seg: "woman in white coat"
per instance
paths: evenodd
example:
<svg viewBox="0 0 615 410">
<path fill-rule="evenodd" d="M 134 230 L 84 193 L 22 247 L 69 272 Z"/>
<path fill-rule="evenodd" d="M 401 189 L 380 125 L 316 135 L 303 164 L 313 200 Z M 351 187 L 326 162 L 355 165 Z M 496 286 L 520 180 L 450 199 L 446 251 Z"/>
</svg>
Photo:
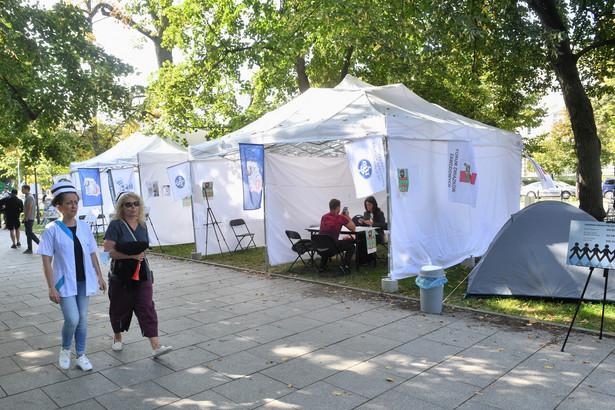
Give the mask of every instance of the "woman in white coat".
<svg viewBox="0 0 615 410">
<path fill-rule="evenodd" d="M 85 355 L 87 327 L 87 312 L 90 295 L 95 295 L 98 289 L 106 292 L 106 284 L 103 278 L 96 254 L 98 247 L 88 224 L 76 218 L 79 198 L 75 189 L 70 182 L 60 182 L 51 186 L 51 192 L 54 197 L 52 204 L 59 211 L 61 218 L 47 225 L 41 237 L 37 253 L 42 255 L 43 269 L 48 288 L 49 297 L 52 302 L 60 304 L 64 319 L 62 330 L 62 345 L 59 357 L 59 364 L 62 369 L 69 369 L 71 360 L 70 348 L 74 337 L 75 341 L 76 365 L 86 372 L 93 367 Z"/>
</svg>

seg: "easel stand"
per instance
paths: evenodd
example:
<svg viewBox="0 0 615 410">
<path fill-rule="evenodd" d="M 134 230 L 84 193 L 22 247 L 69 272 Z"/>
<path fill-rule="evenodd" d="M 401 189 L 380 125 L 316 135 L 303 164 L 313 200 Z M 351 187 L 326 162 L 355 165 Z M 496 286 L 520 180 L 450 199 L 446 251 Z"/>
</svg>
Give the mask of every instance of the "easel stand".
<svg viewBox="0 0 615 410">
<path fill-rule="evenodd" d="M 563 352 L 570 333 L 584 297 L 587 288 L 591 279 L 592 274 L 594 270 L 594 267 L 589 267 L 589 274 L 585 285 L 580 298 L 579 299 L 576 309 L 565 339 L 561 349 L 562 353 Z M 608 277 L 609 269 L 604 269 L 604 273 L 603 275 L 605 279 L 602 306 L 602 313 L 600 329 L 599 339 L 602 339 L 603 329 L 604 316 L 607 293 L 608 283 Z"/>
<path fill-rule="evenodd" d="M 220 251 L 223 254 L 218 234 L 221 236 L 227 248 L 229 255 L 232 254 L 229 247 L 222 232 L 218 222 L 210 206 L 209 201 L 208 195 L 206 195 L 207 209 L 207 214 L 205 226 L 206 230 L 206 243 L 205 256 L 209 255 L 208 254 L 208 246 L 209 226 L 212 225 Z"/>
<path fill-rule="evenodd" d="M 146 218 L 149 222 L 151 226 L 157 241 L 160 248 L 160 252 L 163 253 L 163 249 L 162 247 L 159 239 L 152 221 L 148 214 L 147 213 Z"/>
</svg>

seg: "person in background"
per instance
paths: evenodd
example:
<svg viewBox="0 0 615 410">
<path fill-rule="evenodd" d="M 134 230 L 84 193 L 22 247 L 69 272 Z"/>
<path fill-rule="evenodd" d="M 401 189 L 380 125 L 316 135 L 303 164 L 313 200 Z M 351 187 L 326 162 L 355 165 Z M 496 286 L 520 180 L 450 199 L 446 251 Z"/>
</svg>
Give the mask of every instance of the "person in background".
<svg viewBox="0 0 615 410">
<path fill-rule="evenodd" d="M 149 239 L 145 221 L 145 206 L 140 196 L 133 192 L 127 192 L 120 195 L 116 203 L 115 213 L 105 233 L 104 242 L 104 251 L 109 253 L 111 260 L 111 271 L 109 275 L 109 297 L 110 301 L 109 314 L 114 336 L 112 348 L 115 352 L 123 349 L 121 332 L 128 330 L 134 313 L 138 320 L 142 335 L 149 338 L 152 350 L 152 357 L 156 358 L 171 351 L 173 347 L 161 345 L 158 339 L 158 319 L 153 300 L 153 279 L 146 256 L 145 252 L 141 252 L 135 255 L 128 255 L 115 249 L 129 242 L 143 241 L 149 243 Z M 119 271 L 117 262 L 125 259 L 133 259 L 144 262 L 139 267 L 146 270 L 146 280 L 135 281 L 123 274 Z"/>
<path fill-rule="evenodd" d="M 0 207 L 4 207 L 6 226 L 9 231 L 12 242 L 11 248 L 14 249 L 21 247 L 20 238 L 20 223 L 19 219 L 20 215 L 23 211 L 23 202 L 18 198 L 16 189 L 13 189 L 10 194 L 10 197 L 1 199 L 0 202 Z"/>
<path fill-rule="evenodd" d="M 337 199 L 331 199 L 329 202 L 329 212 L 321 217 L 321 222 L 319 232 L 321 234 L 327 234 L 331 236 L 336 240 L 338 248 L 344 252 L 343 264 L 339 267 L 345 275 L 350 274 L 350 264 L 355 250 L 354 241 L 351 239 L 338 240 L 343 225 L 353 233 L 356 229 L 355 224 L 349 216 L 348 209 L 344 209 L 344 213 L 340 214 L 341 202 Z M 322 257 L 319 272 L 327 270 L 327 257 Z"/>
<path fill-rule="evenodd" d="M 3 192 L 1 197 L 0 195 L 0 200 L 4 199 L 9 198 L 11 194 L 9 190 L 9 187 L 5 186 Z M 0 213 L 0 214 L 3 218 L 5 225 L 4 229 L 8 229 L 7 224 L 7 220 L 6 215 L 4 210 L 1 210 Z M 1 209 L 2 209 L 2 206 L 0 206 L 0 210 Z"/>
<path fill-rule="evenodd" d="M 27 239 L 27 249 L 22 253 L 27 254 L 33 254 L 32 242 L 35 242 L 38 246 L 39 242 L 39 238 L 34 234 L 33 229 L 34 221 L 36 218 L 36 203 L 34 197 L 30 192 L 30 186 L 25 183 L 22 187 L 22 192 L 25 196 L 24 205 L 24 220 L 25 232 Z"/>
<path fill-rule="evenodd" d="M 383 211 L 378 206 L 378 204 L 374 196 L 370 196 L 365 199 L 364 203 L 365 211 L 362 218 L 359 218 L 358 223 L 362 226 L 370 226 L 376 228 L 381 228 L 376 230 L 376 243 L 381 244 L 385 243 L 384 238 L 384 230 L 387 229 L 386 219 Z M 358 250 L 357 255 L 359 258 L 359 262 L 363 264 L 369 264 L 375 256 L 375 254 L 368 254 L 368 253 L 364 242 L 358 244 Z"/>
<path fill-rule="evenodd" d="M 51 188 L 54 197 L 52 204 L 58 208 L 61 218 L 47 225 L 41 237 L 37 253 L 42 256 L 43 270 L 48 287 L 49 299 L 53 302 L 60 305 L 64 319 L 62 330 L 62 344 L 59 356 L 59 366 L 63 369 L 69 369 L 71 361 L 70 348 L 74 337 L 75 341 L 76 365 L 84 371 L 92 370 L 92 366 L 85 354 L 87 330 L 87 313 L 90 295 L 95 295 L 98 289 L 106 292 L 106 284 L 103 278 L 96 254 L 98 247 L 88 223 L 76 218 L 79 199 L 76 190 L 70 182 L 60 182 Z"/>
</svg>

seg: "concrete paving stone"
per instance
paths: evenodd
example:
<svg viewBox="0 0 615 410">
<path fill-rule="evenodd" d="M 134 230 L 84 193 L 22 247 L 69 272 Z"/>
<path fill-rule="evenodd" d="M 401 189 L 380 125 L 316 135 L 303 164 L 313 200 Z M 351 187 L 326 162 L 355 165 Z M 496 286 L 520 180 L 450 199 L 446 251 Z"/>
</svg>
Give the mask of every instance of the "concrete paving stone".
<svg viewBox="0 0 615 410">
<path fill-rule="evenodd" d="M 343 320 L 335 323 L 331 323 L 312 329 L 325 335 L 326 340 L 332 340 L 329 344 L 338 342 L 364 333 L 372 328 L 371 326 L 350 321 Z"/>
<path fill-rule="evenodd" d="M 41 333 L 41 335 L 47 335 L 57 333 L 61 331 L 63 320 L 62 322 L 58 321 L 50 321 L 50 322 L 42 324 L 37 324 L 36 327 Z"/>
<path fill-rule="evenodd" d="M 61 343 L 61 323 L 56 332 L 33 337 L 27 339 L 27 348 L 22 350 L 42 349 L 46 349 L 58 346 L 58 350 Z M 4 346 L 0 346 L 0 357 L 3 357 L 3 352 Z"/>
<path fill-rule="evenodd" d="M 173 346 L 174 349 L 178 349 L 189 346 L 195 345 L 201 343 L 210 339 L 207 335 L 204 335 L 191 329 L 181 332 L 164 335 L 160 335 L 159 338 L 160 343 L 167 346 Z M 150 347 L 150 353 L 151 351 L 151 345 Z"/>
<path fill-rule="evenodd" d="M 166 366 L 175 371 L 177 371 L 195 366 L 201 364 L 210 362 L 218 358 L 220 356 L 197 346 L 188 346 L 180 349 L 175 349 L 166 357 L 161 357 L 159 360 Z"/>
<path fill-rule="evenodd" d="M 334 346 L 352 350 L 373 357 L 401 346 L 399 342 L 370 334 L 359 334 L 359 335 L 349 338 L 334 345 Z"/>
<path fill-rule="evenodd" d="M 52 364 L 58 362 L 59 356 L 59 352 L 60 346 L 56 349 L 50 349 L 32 350 L 16 353 L 13 357 L 14 362 L 18 364 L 20 368 L 25 370 L 31 368 Z"/>
<path fill-rule="evenodd" d="M 321 326 L 325 324 L 325 322 L 318 320 L 299 315 L 288 318 L 279 320 L 275 324 L 294 333 L 298 333 L 303 331 Z"/>
<path fill-rule="evenodd" d="M 393 310 L 392 308 L 378 307 L 377 308 L 359 313 L 350 317 L 349 320 L 360 323 L 372 326 L 377 327 L 403 319 L 408 316 L 409 312 L 401 310 Z"/>
<path fill-rule="evenodd" d="M 9 331 L 6 327 L 0 334 L 0 343 L 17 340 L 25 340 L 34 337 L 39 336 L 44 334 L 35 326 L 27 326 L 16 329 L 12 328 Z"/>
<path fill-rule="evenodd" d="M 356 393 L 348 391 L 343 391 L 339 388 L 328 383 L 320 381 L 302 389 L 278 399 L 265 404 L 262 408 L 268 408 L 277 409 L 281 408 L 334 409 L 339 410 L 348 409 L 353 409 L 366 402 L 368 399 Z"/>
<path fill-rule="evenodd" d="M 410 409 L 415 410 L 441 410 L 445 408 L 419 399 L 415 397 L 408 396 L 400 392 L 393 390 L 389 390 L 357 407 L 355 409 L 360 410 L 406 410 Z"/>
<path fill-rule="evenodd" d="M 582 388 L 577 388 L 560 404 L 557 407 L 558 410 L 576 410 L 584 408 L 589 409 L 606 409 L 613 408 L 615 399 L 614 394 L 608 394 Z"/>
<path fill-rule="evenodd" d="M 52 320 L 44 314 L 37 314 L 35 315 L 29 315 L 24 317 L 20 317 L 11 319 L 7 319 L 3 321 L 9 328 L 14 330 L 19 329 L 26 327 L 30 327 L 39 324 L 48 323 Z"/>
<path fill-rule="evenodd" d="M 318 381 L 337 373 L 338 371 L 329 367 L 323 366 L 316 362 L 313 357 L 306 358 L 306 355 L 300 357 L 288 360 L 264 370 L 260 372 L 281 382 L 287 385 L 292 385 L 297 388 L 302 389 Z"/>
<path fill-rule="evenodd" d="M 96 400 L 107 409 L 140 409 L 138 410 L 154 409 L 158 408 L 178 400 L 179 398 L 164 388 L 151 381 L 147 381 L 136 385 L 132 385 L 110 393 L 97 397 Z"/>
<path fill-rule="evenodd" d="M 488 336 L 481 334 L 469 331 L 456 329 L 452 329 L 447 326 L 436 330 L 425 335 L 425 339 L 465 348 L 472 346 L 478 343 Z"/>
<path fill-rule="evenodd" d="M 524 359 L 528 357 L 543 348 L 545 344 L 549 343 L 551 341 L 544 339 L 535 339 L 533 330 L 524 329 L 517 332 L 504 331 L 500 331 L 493 335 L 487 337 L 483 340 L 475 345 L 476 346 L 496 347 L 498 349 L 502 349 L 510 356 Z"/>
<path fill-rule="evenodd" d="M 453 345 L 443 342 L 430 340 L 426 337 L 422 338 L 417 338 L 394 349 L 395 351 L 412 356 L 418 359 L 423 359 L 432 362 L 440 362 L 463 351 L 463 347 L 457 345 Z"/>
<path fill-rule="evenodd" d="M 256 327 L 239 332 L 235 335 L 249 339 L 261 344 L 266 343 L 289 336 L 290 335 L 297 333 L 297 332 L 284 328 L 275 324 L 267 324 L 260 326 Z"/>
<path fill-rule="evenodd" d="M 377 369 L 391 374 L 395 377 L 409 379 L 425 371 L 434 366 L 437 362 L 431 362 L 425 359 L 421 359 L 393 350 L 374 357 L 366 361 L 368 363 Z"/>
<path fill-rule="evenodd" d="M 213 308 L 208 310 L 196 313 L 193 313 L 186 317 L 198 321 L 203 324 L 215 323 L 220 321 L 227 320 L 238 316 L 233 313 L 217 308 Z"/>
<path fill-rule="evenodd" d="M 265 308 L 257 303 L 250 301 L 245 301 L 241 302 L 229 304 L 223 306 L 218 309 L 231 313 L 235 316 L 243 315 L 265 309 Z"/>
<path fill-rule="evenodd" d="M 82 372 L 82 376 L 63 382 L 41 388 L 59 407 L 63 407 L 87 400 L 120 389 L 120 387 L 103 376 L 99 373 L 88 373 Z"/>
<path fill-rule="evenodd" d="M 87 353 L 86 355 L 91 363 L 95 372 L 101 371 L 122 365 L 123 363 L 106 352 L 101 351 L 94 353 Z M 60 370 L 66 375 L 71 378 L 80 377 L 83 375 L 83 371 L 75 365 L 75 356 L 73 351 L 71 359 L 71 367 L 67 370 Z M 54 364 L 59 370 L 58 356 L 57 354 Z"/>
<path fill-rule="evenodd" d="M 0 387 L 9 395 L 11 395 L 38 388 L 48 385 L 67 380 L 69 378 L 53 365 L 47 365 L 21 371 L 19 372 L 6 375 L 0 377 Z"/>
<path fill-rule="evenodd" d="M 508 368 L 502 367 L 495 363 L 478 363 L 472 360 L 456 357 L 451 357 L 429 369 L 430 372 L 446 378 L 460 382 L 470 384 L 482 388 L 486 387 L 507 373 Z"/>
<path fill-rule="evenodd" d="M 502 348 L 500 348 L 496 345 L 490 345 L 478 344 L 462 350 L 457 353 L 456 356 L 470 360 L 477 363 L 496 363 L 500 366 L 510 369 L 527 359 L 527 357 L 509 354 L 509 352 Z"/>
<path fill-rule="evenodd" d="M 202 323 L 198 321 L 184 317 L 178 317 L 172 320 L 164 320 L 159 322 L 159 330 L 165 333 L 173 333 L 178 332 L 196 327 L 202 325 Z"/>
<path fill-rule="evenodd" d="M 263 358 L 245 351 L 243 351 L 227 356 L 221 357 L 206 364 L 209 367 L 233 379 L 244 377 L 268 368 L 275 365 Z"/>
<path fill-rule="evenodd" d="M 590 391 L 595 392 L 611 395 L 615 395 L 615 373 L 607 371 L 596 369 L 586 378 L 579 384 L 579 388 Z"/>
<path fill-rule="evenodd" d="M 597 335 L 583 334 L 579 335 L 575 334 L 573 340 L 570 337 L 565 347 L 565 352 L 577 357 L 581 357 L 585 360 L 593 363 L 602 361 L 612 354 L 613 344 L 613 339 L 599 339 Z M 553 344 L 549 345 L 549 348 L 560 353 L 565 336 L 560 336 Z"/>
<path fill-rule="evenodd" d="M 328 297 L 324 297 L 316 293 L 316 288 L 312 286 L 304 291 L 298 293 L 299 298 L 297 298 L 293 304 L 294 308 L 301 309 L 309 312 L 310 311 L 325 309 L 330 306 L 331 306 L 340 302 Z"/>
<path fill-rule="evenodd" d="M 373 364 L 366 362 L 362 362 L 337 373 L 323 380 L 343 390 L 358 392 L 363 396 L 371 399 L 385 392 L 408 380 L 404 378 L 395 378 L 389 373 L 376 369 Z"/>
<path fill-rule="evenodd" d="M 232 379 L 203 365 L 198 365 L 178 371 L 168 375 L 157 378 L 153 381 L 168 390 L 180 398 L 185 398 L 220 385 L 231 381 Z"/>
<path fill-rule="evenodd" d="M 174 306 L 170 307 L 165 305 L 163 301 L 155 300 L 157 308 L 157 313 L 159 322 L 161 323 L 165 321 L 174 321 L 197 312 L 195 310 L 187 308 L 183 306 Z"/>
<path fill-rule="evenodd" d="M 333 304 L 326 307 L 319 309 L 313 310 L 303 314 L 303 316 L 314 319 L 328 322 L 329 323 L 335 322 L 346 319 L 354 315 L 356 312 L 352 312 L 348 309 L 334 309 L 332 308 L 338 304 Z"/>
<path fill-rule="evenodd" d="M 5 342 L 0 344 L 0 358 L 9 357 L 17 353 L 22 352 L 29 351 L 32 349 L 29 344 L 22 340 L 16 340 L 14 341 Z"/>
<path fill-rule="evenodd" d="M 235 317 L 241 323 L 246 324 L 250 328 L 256 327 L 271 323 L 277 323 L 277 318 L 270 316 L 264 311 L 260 312 L 255 312 Z"/>
<path fill-rule="evenodd" d="M 214 388 L 212 390 L 229 399 L 247 408 L 255 408 L 274 400 L 292 393 L 296 389 L 278 381 L 258 373 L 241 378 Z"/>
<path fill-rule="evenodd" d="M 458 410 L 497 410 L 501 408 L 494 406 L 484 403 L 480 403 L 475 400 L 475 396 L 474 396 L 455 409 Z"/>
<path fill-rule="evenodd" d="M 209 390 L 184 399 L 180 400 L 160 408 L 163 409 L 173 409 L 190 410 L 213 409 L 234 410 L 245 409 L 247 408 L 231 401 L 225 397 L 213 391 Z"/>
<path fill-rule="evenodd" d="M 106 410 L 103 406 L 94 399 L 91 399 L 70 405 L 62 408 L 66 410 Z"/>
<path fill-rule="evenodd" d="M 259 345 L 258 343 L 252 340 L 234 335 L 229 335 L 211 339 L 197 345 L 199 347 L 222 357 L 232 355 L 241 351 L 243 351 Z"/>
<path fill-rule="evenodd" d="M 341 371 L 353 366 L 359 363 L 364 362 L 373 357 L 373 355 L 366 353 L 357 352 L 335 344 L 337 345 L 331 345 L 321 349 L 316 350 L 302 357 L 306 359 L 314 361 L 321 364 L 326 367 Z"/>
<path fill-rule="evenodd" d="M 483 395 L 475 395 L 468 400 L 468 406 L 475 402 L 477 403 L 490 405 L 505 410 L 532 409 L 554 409 L 564 400 L 566 396 L 555 394 L 545 390 L 526 387 L 520 390 L 517 388 L 513 388 L 505 383 L 499 381 L 480 391 Z"/>
<path fill-rule="evenodd" d="M 405 321 L 398 321 L 387 324 L 374 329 L 370 329 L 367 334 L 373 335 L 385 338 L 401 343 L 406 343 L 419 337 L 419 330 L 410 325 Z"/>
<path fill-rule="evenodd" d="M 289 303 L 285 304 L 271 307 L 267 307 L 265 311 L 268 316 L 274 317 L 278 321 L 296 318 L 307 311 L 301 309 L 296 307 L 294 303 Z"/>
<path fill-rule="evenodd" d="M 100 371 L 100 373 L 119 386 L 123 388 L 136 385 L 140 383 L 173 373 L 173 371 L 157 361 L 161 359 L 145 359 L 125 364 L 108 369 Z"/>
<path fill-rule="evenodd" d="M 37 389 L 5 397 L 0 399 L 0 409 L 23 410 L 30 410 L 34 409 L 38 410 L 57 409 L 58 407 L 41 389 Z"/>
<path fill-rule="evenodd" d="M 15 373 L 21 371 L 22 369 L 13 359 L 15 358 L 13 357 L 6 357 L 1 359 L 0 360 L 0 376 L 3 376 L 9 374 Z"/>
<path fill-rule="evenodd" d="M 597 366 L 598 371 L 599 370 L 613 372 L 615 373 L 615 354 L 611 353 Z M 594 363 L 590 361 L 590 364 L 594 364 Z"/>
<path fill-rule="evenodd" d="M 209 338 L 217 338 L 222 337 L 241 332 L 249 328 L 249 327 L 237 318 L 229 318 L 231 319 L 224 320 L 217 322 L 205 324 L 191 329 L 196 332 L 204 335 Z"/>
<path fill-rule="evenodd" d="M 455 408 L 476 394 L 480 392 L 480 388 L 476 386 L 462 382 L 454 378 L 446 377 L 434 372 L 430 369 L 414 377 L 394 388 L 394 390 L 436 405 L 447 408 Z"/>
<path fill-rule="evenodd" d="M 248 350 L 249 353 L 254 354 L 267 360 L 276 363 L 280 363 L 287 360 L 305 355 L 321 348 L 316 348 L 316 347 L 293 343 L 287 343 L 285 338 L 275 341 L 259 345 Z"/>
</svg>

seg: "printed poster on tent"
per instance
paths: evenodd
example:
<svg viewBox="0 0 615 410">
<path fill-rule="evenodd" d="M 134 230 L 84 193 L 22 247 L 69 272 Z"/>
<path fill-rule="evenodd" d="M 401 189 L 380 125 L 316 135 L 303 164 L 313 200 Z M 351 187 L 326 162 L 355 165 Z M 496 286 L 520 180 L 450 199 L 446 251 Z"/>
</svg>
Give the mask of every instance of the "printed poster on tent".
<svg viewBox="0 0 615 410">
<path fill-rule="evenodd" d="M 174 201 L 182 200 L 192 195 L 190 172 L 190 162 L 186 162 L 174 166 L 168 167 L 167 170 Z M 153 196 L 159 196 L 159 188 L 157 180 L 155 184 L 152 187 L 152 192 Z"/>
<path fill-rule="evenodd" d="M 465 203 L 475 208 L 478 192 L 477 170 L 475 162 L 473 146 L 470 142 L 462 141 L 449 141 L 448 146 L 448 198 L 450 202 Z"/>
<path fill-rule="evenodd" d="M 373 137 L 346 144 L 345 148 L 355 187 L 357 198 L 365 197 L 386 189 L 386 161 L 384 153 L 383 142 L 382 137 Z"/>
<path fill-rule="evenodd" d="M 571 221 L 570 224 L 569 243 L 566 263 L 570 265 L 609 269 L 615 268 L 614 259 L 615 261 L 615 225 L 603 222 Z"/>
<path fill-rule="evenodd" d="M 252 210 L 259 209 L 261 206 L 263 183 L 264 145 L 252 144 L 239 144 L 242 173 L 244 206 L 244 210 Z"/>
<path fill-rule="evenodd" d="M 83 206 L 99 206 L 103 204 L 102 198 L 102 194 L 99 171 L 97 168 L 80 168 L 78 170 L 81 188 Z"/>
</svg>

